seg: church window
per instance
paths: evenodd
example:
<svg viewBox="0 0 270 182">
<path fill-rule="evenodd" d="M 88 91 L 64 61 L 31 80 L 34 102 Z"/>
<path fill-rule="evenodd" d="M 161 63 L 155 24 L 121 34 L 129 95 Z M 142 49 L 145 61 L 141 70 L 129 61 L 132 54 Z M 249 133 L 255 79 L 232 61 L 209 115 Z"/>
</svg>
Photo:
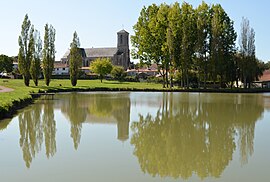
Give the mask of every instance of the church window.
<svg viewBox="0 0 270 182">
<path fill-rule="evenodd" d="M 123 44 L 123 35 L 120 35 L 120 44 Z"/>
</svg>

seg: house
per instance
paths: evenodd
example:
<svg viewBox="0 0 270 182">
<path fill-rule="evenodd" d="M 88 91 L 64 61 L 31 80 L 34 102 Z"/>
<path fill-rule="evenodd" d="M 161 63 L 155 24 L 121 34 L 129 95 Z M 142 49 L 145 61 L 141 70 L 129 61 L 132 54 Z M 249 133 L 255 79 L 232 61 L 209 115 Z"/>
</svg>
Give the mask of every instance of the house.
<svg viewBox="0 0 270 182">
<path fill-rule="evenodd" d="M 159 75 L 159 70 L 158 72 L 157 65 L 155 64 L 150 65 L 152 66 L 136 69 L 129 69 L 126 71 L 128 76 L 135 76 L 139 75 L 138 76 L 142 75 L 143 77 L 147 76 L 145 77 L 151 76 L 155 76 Z"/>
<path fill-rule="evenodd" d="M 254 83 L 261 84 L 261 87 L 264 88 L 270 88 L 270 69 L 266 70 L 262 73 L 264 74 L 259 78 L 259 81 L 257 81 Z"/>
<path fill-rule="evenodd" d="M 83 59 L 82 66 L 85 70 L 85 67 L 90 67 L 91 62 L 98 58 L 109 58 L 112 62 L 113 65 L 122 66 L 125 70 L 129 68 L 130 64 L 130 60 L 129 39 L 129 34 L 126 30 L 122 30 L 118 32 L 117 33 L 117 47 L 113 47 L 95 48 L 81 48 L 81 54 Z M 69 65 L 69 60 L 70 50 L 68 50 L 64 55 L 62 59 L 61 58 L 61 63 Z"/>
<path fill-rule="evenodd" d="M 69 75 L 69 66 L 66 64 L 64 64 L 60 62 L 55 62 L 54 65 L 54 69 L 52 73 L 52 75 Z"/>
</svg>

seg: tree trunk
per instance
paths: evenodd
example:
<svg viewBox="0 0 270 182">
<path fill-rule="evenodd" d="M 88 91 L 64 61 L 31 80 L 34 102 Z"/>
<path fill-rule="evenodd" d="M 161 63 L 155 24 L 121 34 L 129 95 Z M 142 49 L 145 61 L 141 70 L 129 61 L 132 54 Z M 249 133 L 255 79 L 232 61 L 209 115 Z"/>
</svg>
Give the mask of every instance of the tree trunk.
<svg viewBox="0 0 270 182">
<path fill-rule="evenodd" d="M 23 76 L 25 86 L 29 87 L 30 83 L 30 76 L 26 75 Z"/>
<path fill-rule="evenodd" d="M 169 83 L 168 78 L 168 69 L 166 67 L 166 75 L 165 73 L 166 77 L 166 88 L 170 87 L 169 86 L 169 85 L 168 81 Z"/>
</svg>

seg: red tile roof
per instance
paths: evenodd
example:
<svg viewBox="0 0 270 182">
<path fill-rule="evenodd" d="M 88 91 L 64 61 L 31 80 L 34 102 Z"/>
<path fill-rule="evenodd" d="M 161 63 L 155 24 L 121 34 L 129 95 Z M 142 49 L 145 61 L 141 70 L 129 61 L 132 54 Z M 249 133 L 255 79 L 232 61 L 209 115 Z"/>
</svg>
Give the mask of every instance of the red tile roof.
<svg viewBox="0 0 270 182">
<path fill-rule="evenodd" d="M 259 78 L 259 81 L 270 81 L 270 70 L 266 70 L 262 73 L 264 74 Z"/>
</svg>

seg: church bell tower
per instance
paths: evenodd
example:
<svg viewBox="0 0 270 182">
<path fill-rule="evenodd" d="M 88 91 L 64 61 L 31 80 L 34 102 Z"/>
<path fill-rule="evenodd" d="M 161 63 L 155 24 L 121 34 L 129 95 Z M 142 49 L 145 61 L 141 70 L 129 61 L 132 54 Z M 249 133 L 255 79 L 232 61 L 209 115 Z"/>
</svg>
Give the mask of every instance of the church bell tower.
<svg viewBox="0 0 270 182">
<path fill-rule="evenodd" d="M 121 57 L 122 61 L 121 61 L 124 68 L 127 69 L 129 67 L 130 63 L 130 59 L 129 42 L 129 33 L 123 29 L 124 30 L 122 30 L 118 32 L 117 33 L 117 53 L 118 55 L 122 55 Z"/>
</svg>

